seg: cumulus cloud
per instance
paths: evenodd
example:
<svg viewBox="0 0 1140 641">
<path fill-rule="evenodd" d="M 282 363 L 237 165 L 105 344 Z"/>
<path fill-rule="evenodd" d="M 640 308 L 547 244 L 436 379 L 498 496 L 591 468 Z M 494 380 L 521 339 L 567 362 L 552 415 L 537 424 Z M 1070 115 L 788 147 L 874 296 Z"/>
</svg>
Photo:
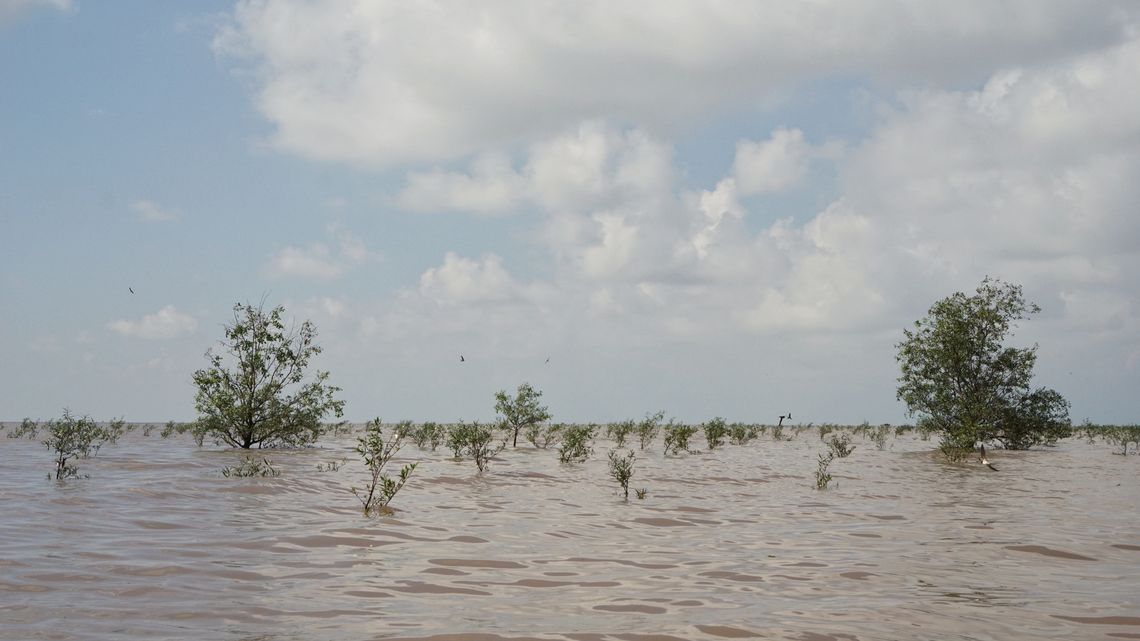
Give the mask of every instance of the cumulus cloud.
<svg viewBox="0 0 1140 641">
<path fill-rule="evenodd" d="M 477 260 L 462 257 L 452 252 L 447 252 L 442 265 L 427 270 L 420 277 L 419 290 L 421 294 L 439 303 L 483 303 L 508 302 L 518 297 L 518 286 L 502 264 L 501 258 L 494 254 L 488 254 Z"/>
<path fill-rule="evenodd" d="M 197 321 L 191 316 L 181 313 L 172 305 L 167 305 L 155 313 L 146 315 L 141 319 L 136 321 L 126 320 L 118 320 L 108 323 L 108 328 L 125 336 L 142 338 L 149 340 L 162 340 L 171 339 L 184 334 L 193 333 L 197 327 Z"/>
<path fill-rule="evenodd" d="M 1124 40 L 1140 9 L 1127 0 L 1109 0 L 1090 12 L 1085 1 L 1067 0 L 1034 3 L 982 0 L 924 6 L 920 12 L 900 0 L 807 4 L 745 1 L 710 4 L 681 0 L 655 3 L 651 11 L 639 4 L 617 4 L 596 0 L 567 4 L 550 0 L 464 5 L 413 4 L 367 0 L 247 0 L 239 3 L 215 41 L 215 50 L 253 68 L 259 79 L 258 108 L 276 126 L 272 141 L 281 148 L 312 158 L 368 165 L 447 160 L 528 142 L 600 115 L 662 127 L 689 122 L 714 112 L 762 102 L 805 81 L 838 73 L 870 74 L 886 82 L 915 79 L 926 82 L 971 80 L 997 67 L 1036 64 Z"/>
<path fill-rule="evenodd" d="M 131 204 L 131 208 L 136 214 L 139 220 L 145 222 L 169 222 L 177 219 L 177 215 L 173 212 L 160 206 L 152 201 L 148 200 L 137 200 Z"/>
<path fill-rule="evenodd" d="M 335 248 L 326 243 L 320 242 L 313 243 L 306 247 L 287 246 L 278 251 L 270 260 L 265 269 L 266 274 L 273 278 L 281 278 L 296 277 L 315 280 L 336 280 L 354 267 L 365 263 L 373 257 L 359 238 L 343 230 L 339 226 L 331 225 L 328 232 L 337 244 Z"/>
</svg>

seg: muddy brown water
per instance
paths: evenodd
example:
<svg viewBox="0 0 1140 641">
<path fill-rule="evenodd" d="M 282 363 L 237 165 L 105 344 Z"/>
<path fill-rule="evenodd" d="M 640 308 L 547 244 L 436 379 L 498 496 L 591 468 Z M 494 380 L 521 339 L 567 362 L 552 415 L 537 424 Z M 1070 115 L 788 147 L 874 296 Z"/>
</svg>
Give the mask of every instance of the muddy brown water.
<svg viewBox="0 0 1140 641">
<path fill-rule="evenodd" d="M 1109 448 L 1071 439 L 1050 450 L 990 453 L 998 473 L 977 465 L 948 466 L 930 456 L 931 443 L 906 435 L 882 451 L 858 438 L 855 453 L 832 464 L 833 489 L 813 489 L 816 454 L 824 449 L 816 433 L 806 432 L 787 442 L 760 441 L 677 458 L 663 458 L 660 440 L 637 458 L 632 487 L 649 489 L 646 499 L 624 501 L 607 472 L 607 441 L 596 442 L 594 458 L 582 465 L 560 465 L 555 450 L 508 449 L 481 475 L 472 463 L 409 446 L 400 454 L 421 464 L 387 516 L 366 519 L 348 488 L 366 477 L 347 436 L 328 439 L 317 449 L 262 452 L 283 472 L 279 478 L 225 479 L 218 470 L 238 462 L 242 454 L 134 432 L 78 467 L 91 478 L 59 483 L 45 479 L 52 456 L 37 442 L 0 438 L 0 639 L 216 639 L 253 641 L 327 639 L 571 639 L 786 639 L 799 641 L 929 639 L 1140 639 L 1140 457 L 1112 455 Z M 348 459 L 336 472 L 318 472 L 316 465 Z"/>
</svg>

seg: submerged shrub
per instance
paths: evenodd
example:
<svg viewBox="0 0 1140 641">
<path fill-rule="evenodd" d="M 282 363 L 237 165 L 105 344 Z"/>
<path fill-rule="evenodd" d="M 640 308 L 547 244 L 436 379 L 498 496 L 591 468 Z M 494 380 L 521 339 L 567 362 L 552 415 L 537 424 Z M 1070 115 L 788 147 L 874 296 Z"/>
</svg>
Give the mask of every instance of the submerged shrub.
<svg viewBox="0 0 1140 641">
<path fill-rule="evenodd" d="M 1115 453 L 1127 456 L 1130 443 L 1133 447 L 1134 452 L 1140 452 L 1140 426 L 1134 425 L 1126 426 L 1107 426 L 1100 428 L 1100 438 L 1105 442 L 1118 447 L 1120 451 Z"/>
<path fill-rule="evenodd" d="M 711 451 L 722 445 L 725 438 L 729 432 L 727 424 L 724 418 L 717 417 L 702 425 L 706 438 L 708 449 Z"/>
<path fill-rule="evenodd" d="M 434 452 L 444 440 L 446 436 L 446 430 L 441 426 L 434 422 L 426 422 L 416 428 L 411 433 L 411 437 L 416 445 L 421 449 L 430 449 Z"/>
<path fill-rule="evenodd" d="M 892 430 L 890 424 L 884 424 L 871 432 L 871 439 L 878 450 L 884 450 Z"/>
<path fill-rule="evenodd" d="M 588 425 L 569 425 L 563 431 L 563 435 L 559 450 L 559 458 L 562 463 L 583 462 L 593 454 L 592 443 L 599 427 L 595 424 Z"/>
<path fill-rule="evenodd" d="M 747 425 L 740 423 L 732 423 L 728 429 L 729 437 L 733 444 L 738 445 L 743 445 L 758 438 L 761 428 L 755 425 Z"/>
<path fill-rule="evenodd" d="M 39 423 L 25 418 L 19 428 L 8 434 L 8 438 L 36 438 L 41 430 L 46 432 L 42 444 L 55 455 L 56 470 L 55 479 L 75 478 L 79 476 L 74 460 L 94 457 L 104 444 L 116 442 L 127 429 L 123 420 L 118 419 L 102 424 L 97 423 L 88 416 L 74 417 L 66 407 L 61 418 Z"/>
<path fill-rule="evenodd" d="M 556 424 L 548 425 L 536 423 L 526 427 L 524 431 L 524 435 L 528 441 L 535 447 L 541 449 L 546 449 L 551 445 L 558 442 L 561 437 L 561 433 L 563 428 L 563 424 Z"/>
<path fill-rule="evenodd" d="M 851 445 L 851 441 L 850 436 L 844 433 L 834 434 L 827 440 L 827 445 L 830 452 L 835 458 L 844 458 L 850 455 L 854 451 L 855 446 Z"/>
<path fill-rule="evenodd" d="M 683 452 L 688 453 L 692 452 L 689 445 L 689 441 L 693 435 L 697 432 L 697 428 L 693 426 L 682 424 L 676 424 L 671 422 L 665 429 L 664 445 L 665 455 L 670 456 L 676 456 Z"/>
<path fill-rule="evenodd" d="M 341 460 L 336 460 L 325 463 L 318 463 L 315 469 L 319 472 L 336 472 L 343 466 L 347 459 L 339 459 Z"/>
<path fill-rule="evenodd" d="M 496 442 L 495 434 L 492 427 L 483 425 L 478 421 L 465 425 L 461 421 L 460 425 L 465 427 L 459 432 L 464 436 L 463 452 L 469 455 L 475 460 L 479 472 L 485 471 L 489 466 L 490 460 L 505 448 L 507 443 L 506 438 Z"/>
<path fill-rule="evenodd" d="M 827 435 L 831 433 L 835 428 L 833 424 L 821 424 L 818 428 L 820 441 L 823 441 Z"/>
<path fill-rule="evenodd" d="M 235 477 L 239 478 L 252 477 L 276 477 L 280 476 L 280 471 L 273 467 L 272 462 L 265 458 L 258 459 L 248 455 L 246 455 L 240 464 L 232 467 L 228 466 L 222 468 L 221 472 L 224 477 L 228 478 Z"/>
<path fill-rule="evenodd" d="M 394 479 L 384 474 L 385 467 L 401 448 L 408 429 L 401 430 L 397 428 L 386 444 L 384 440 L 381 420 L 377 418 L 367 424 L 363 436 L 358 437 L 356 451 L 362 458 L 370 474 L 368 485 L 362 490 L 352 486 L 351 491 L 361 502 L 365 516 L 369 516 L 378 510 L 385 510 L 390 502 L 405 484 L 418 463 L 410 463 L 403 466 L 399 473 L 398 478 Z"/>
<path fill-rule="evenodd" d="M 635 422 L 631 420 L 616 423 L 612 423 L 607 426 L 606 431 L 607 437 L 613 440 L 615 447 L 620 448 L 624 447 L 627 436 L 636 430 L 636 426 Z"/>
<path fill-rule="evenodd" d="M 470 429 L 470 426 L 461 421 L 459 423 L 448 426 L 446 432 L 446 444 L 453 454 L 453 458 L 457 460 L 461 458 L 463 454 L 469 439 L 468 433 Z"/>
<path fill-rule="evenodd" d="M 640 448 L 645 451 L 657 436 L 660 430 L 660 424 L 664 419 L 665 413 L 662 411 L 652 414 L 647 414 L 645 418 L 637 424 L 636 429 L 637 435 L 639 440 Z"/>
<path fill-rule="evenodd" d="M 634 460 L 635 456 L 633 450 L 627 450 L 626 455 L 619 455 L 617 449 L 610 451 L 608 456 L 609 460 L 609 468 L 611 476 L 619 483 L 623 491 L 623 498 L 628 501 L 629 488 L 629 484 L 634 472 Z"/>
<path fill-rule="evenodd" d="M 777 425 L 772 427 L 772 434 L 773 440 L 778 441 L 789 440 L 785 439 L 784 432 L 784 427 L 781 425 Z"/>
<path fill-rule="evenodd" d="M 829 466 L 834 459 L 834 457 L 831 453 L 825 454 L 821 452 L 818 456 L 818 462 L 817 469 L 815 473 L 816 484 L 816 488 L 820 490 L 828 489 L 829 484 L 832 479 L 832 477 L 828 471 Z"/>
</svg>

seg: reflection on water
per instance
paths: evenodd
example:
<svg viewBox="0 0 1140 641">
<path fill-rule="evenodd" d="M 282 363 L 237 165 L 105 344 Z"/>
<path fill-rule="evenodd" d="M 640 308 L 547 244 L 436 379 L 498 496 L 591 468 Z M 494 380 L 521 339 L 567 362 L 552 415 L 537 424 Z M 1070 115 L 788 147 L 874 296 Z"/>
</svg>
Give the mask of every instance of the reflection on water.
<svg viewBox="0 0 1140 641">
<path fill-rule="evenodd" d="M 598 456 L 582 465 L 559 465 L 554 450 L 508 449 L 481 475 L 472 462 L 452 462 L 446 453 L 404 449 L 405 458 L 422 462 L 394 503 L 395 515 L 366 520 L 347 488 L 366 479 L 348 436 L 329 440 L 320 449 L 270 452 L 280 478 L 225 479 L 218 470 L 241 459 L 241 453 L 195 448 L 188 439 L 164 440 L 134 433 L 79 466 L 89 480 L 46 481 L 51 456 L 36 442 L 0 438 L 0 639 L 210 639 L 278 641 L 292 639 L 730 639 L 1140 639 L 1140 457 L 1113 456 L 1107 448 L 1072 440 L 1048 451 L 992 453 L 1001 471 L 943 464 L 930 455 L 931 443 L 904 436 L 882 452 L 868 442 L 832 465 L 833 490 L 815 491 L 812 475 L 822 443 L 809 432 L 787 442 L 762 441 L 674 459 L 663 459 L 660 444 L 637 457 L 633 487 L 649 489 L 647 499 L 625 502 L 607 472 L 605 441 L 596 445 Z M 315 466 L 344 458 L 350 461 L 335 472 L 318 472 Z"/>
</svg>

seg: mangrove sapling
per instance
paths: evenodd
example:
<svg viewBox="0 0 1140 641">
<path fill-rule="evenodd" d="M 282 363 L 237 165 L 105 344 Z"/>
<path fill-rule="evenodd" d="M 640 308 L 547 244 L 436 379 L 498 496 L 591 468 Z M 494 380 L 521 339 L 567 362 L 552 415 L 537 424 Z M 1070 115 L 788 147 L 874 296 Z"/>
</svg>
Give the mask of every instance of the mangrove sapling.
<svg viewBox="0 0 1140 641">
<path fill-rule="evenodd" d="M 642 500 L 646 498 L 648 494 L 648 488 L 640 488 L 635 490 L 635 494 L 637 499 Z"/>
<path fill-rule="evenodd" d="M 448 426 L 446 434 L 446 443 L 448 447 L 453 453 L 453 458 L 458 461 L 462 456 L 466 448 L 469 437 L 470 426 L 461 421 L 459 423 Z"/>
<path fill-rule="evenodd" d="M 647 414 L 645 418 L 637 424 L 636 430 L 638 437 L 641 449 L 645 451 L 657 436 L 660 430 L 660 424 L 666 414 L 662 410 L 654 414 Z"/>
<path fill-rule="evenodd" d="M 729 431 L 725 419 L 721 417 L 717 417 L 702 425 L 706 438 L 707 445 L 710 451 L 714 450 L 722 444 Z"/>
<path fill-rule="evenodd" d="M 411 437 L 419 449 L 428 449 L 435 451 L 445 438 L 446 432 L 443 427 L 434 422 L 425 422 L 411 432 Z"/>
<path fill-rule="evenodd" d="M 595 423 L 587 425 L 569 425 L 563 431 L 563 437 L 559 449 L 559 458 L 562 463 L 584 462 L 593 454 L 592 443 L 599 428 Z"/>
<path fill-rule="evenodd" d="M 608 456 L 609 460 L 609 468 L 611 476 L 619 483 L 623 491 L 623 498 L 628 501 L 629 488 L 629 484 L 634 472 L 634 460 L 635 456 L 633 450 L 627 450 L 626 455 L 619 455 L 617 449 L 610 451 Z"/>
<path fill-rule="evenodd" d="M 815 474 L 816 484 L 816 488 L 820 490 L 828 489 L 829 484 L 832 479 L 832 477 L 828 471 L 828 467 L 834 459 L 834 455 L 829 452 L 828 454 L 820 453 L 818 455 L 819 460 Z"/>
<path fill-rule="evenodd" d="M 740 423 L 732 423 L 728 429 L 729 437 L 732 443 L 736 445 L 743 445 L 758 437 L 760 430 L 759 426 L 751 425 L 747 425 Z"/>
<path fill-rule="evenodd" d="M 505 448 L 507 443 L 506 437 L 496 443 L 494 430 L 490 427 L 483 425 L 478 421 L 474 421 L 462 432 L 467 436 L 463 451 L 468 454 L 475 460 L 478 469 L 481 473 L 488 468 L 490 460 Z"/>
<path fill-rule="evenodd" d="M 781 425 L 772 426 L 772 437 L 774 441 L 778 441 L 791 440 L 789 439 L 785 439 L 784 431 L 784 427 Z"/>
<path fill-rule="evenodd" d="M 409 420 L 404 420 L 395 424 L 393 428 L 394 435 L 397 436 L 401 439 L 411 436 L 415 431 L 416 427 L 413 421 Z"/>
<path fill-rule="evenodd" d="M 560 424 L 545 425 L 536 423 L 526 427 L 524 431 L 524 435 L 528 441 L 535 447 L 541 449 L 547 449 L 551 445 L 559 441 L 564 426 Z"/>
<path fill-rule="evenodd" d="M 844 458 L 850 455 L 854 451 L 855 446 L 851 445 L 851 440 L 849 436 L 843 432 L 839 434 L 833 434 L 827 441 L 827 445 L 830 452 L 834 458 Z"/>
<path fill-rule="evenodd" d="M 235 477 L 239 478 L 252 477 L 276 477 L 280 476 L 280 471 L 273 466 L 271 461 L 265 458 L 257 459 L 251 456 L 246 455 L 240 464 L 232 467 L 228 466 L 221 469 L 222 475 L 227 478 Z"/>
<path fill-rule="evenodd" d="M 879 451 L 884 450 L 891 433 L 891 427 L 889 424 L 885 424 L 871 432 L 871 439 Z"/>
<path fill-rule="evenodd" d="M 500 391 L 495 394 L 496 403 L 495 410 L 499 413 L 503 427 L 510 433 L 512 441 L 512 447 L 517 447 L 517 438 L 520 431 L 530 425 L 547 421 L 551 418 L 551 414 L 546 406 L 539 404 L 543 392 L 534 389 L 530 384 L 525 382 L 518 386 L 515 398 L 511 399 L 505 391 Z"/>
<path fill-rule="evenodd" d="M 622 421 L 622 422 L 609 424 L 606 429 L 606 435 L 614 442 L 614 446 L 618 448 L 624 447 L 627 436 L 636 430 L 636 423 L 632 420 Z"/>
<path fill-rule="evenodd" d="M 99 450 L 104 444 L 116 442 L 127 429 L 122 419 L 116 419 L 110 422 L 101 424 L 97 423 L 88 416 L 78 417 L 73 416 L 66 407 L 61 418 L 47 421 L 41 424 L 25 418 L 19 428 L 8 434 L 8 438 L 36 438 L 41 428 L 47 432 L 42 444 L 54 453 L 56 466 L 55 479 L 78 478 L 78 469 L 73 461 L 96 456 Z"/>
<path fill-rule="evenodd" d="M 821 424 L 818 428 L 820 441 L 823 441 L 828 434 L 832 432 L 835 428 L 835 426 L 830 424 Z"/>
<path fill-rule="evenodd" d="M 1129 445 L 1133 445 L 1133 451 L 1140 452 L 1140 426 L 1134 425 L 1126 426 L 1106 426 L 1101 429 L 1101 438 L 1106 442 L 1120 448 L 1120 452 L 1113 452 L 1127 457 Z"/>
<path fill-rule="evenodd" d="M 664 448 L 664 452 L 666 456 L 676 456 L 683 452 L 688 453 L 694 452 L 689 445 L 690 438 L 697 432 L 697 428 L 690 425 L 671 423 L 665 427 Z"/>
<path fill-rule="evenodd" d="M 380 418 L 366 424 L 365 435 L 358 437 L 356 450 L 361 456 L 370 474 L 370 479 L 366 488 L 360 491 L 355 486 L 351 488 L 352 493 L 361 501 L 365 516 L 370 516 L 377 510 L 386 510 L 389 503 L 405 484 L 417 465 L 415 462 L 403 465 L 396 480 L 383 473 L 386 466 L 401 448 L 407 431 L 395 431 L 386 444 L 384 440 Z"/>
</svg>

